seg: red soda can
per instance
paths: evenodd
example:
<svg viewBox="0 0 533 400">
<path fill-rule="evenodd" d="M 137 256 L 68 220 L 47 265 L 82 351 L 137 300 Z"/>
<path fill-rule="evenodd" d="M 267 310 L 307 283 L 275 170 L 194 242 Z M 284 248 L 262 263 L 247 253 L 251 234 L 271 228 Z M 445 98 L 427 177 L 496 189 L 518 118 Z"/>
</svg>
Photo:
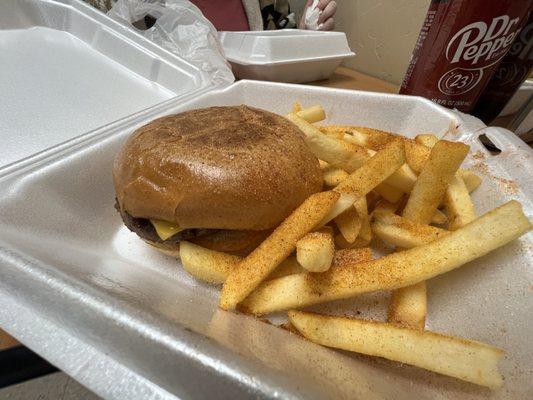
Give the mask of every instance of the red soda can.
<svg viewBox="0 0 533 400">
<path fill-rule="evenodd" d="M 532 6 L 532 0 L 432 0 L 422 28 L 417 41 L 399 93 L 426 97 L 439 104 L 465 112 L 471 111 L 492 74 L 509 49 L 525 23 Z"/>
</svg>

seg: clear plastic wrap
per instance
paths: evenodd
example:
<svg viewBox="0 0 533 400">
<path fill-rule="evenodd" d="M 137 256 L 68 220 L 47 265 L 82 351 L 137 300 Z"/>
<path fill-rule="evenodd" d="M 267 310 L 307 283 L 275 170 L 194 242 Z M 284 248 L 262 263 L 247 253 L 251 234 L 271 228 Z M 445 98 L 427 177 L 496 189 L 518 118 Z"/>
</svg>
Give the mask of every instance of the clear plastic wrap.
<svg viewBox="0 0 533 400">
<path fill-rule="evenodd" d="M 216 29 L 203 15 L 197 7 L 187 0 L 118 0 L 112 9 L 108 12 L 108 16 L 135 29 L 133 23 L 142 20 L 147 14 L 157 19 L 153 26 L 145 30 L 138 30 L 139 33 L 156 44 L 191 63 L 200 69 L 214 85 L 224 85 L 232 83 L 234 79 L 231 69 L 224 56 L 223 50 L 218 38 Z"/>
</svg>

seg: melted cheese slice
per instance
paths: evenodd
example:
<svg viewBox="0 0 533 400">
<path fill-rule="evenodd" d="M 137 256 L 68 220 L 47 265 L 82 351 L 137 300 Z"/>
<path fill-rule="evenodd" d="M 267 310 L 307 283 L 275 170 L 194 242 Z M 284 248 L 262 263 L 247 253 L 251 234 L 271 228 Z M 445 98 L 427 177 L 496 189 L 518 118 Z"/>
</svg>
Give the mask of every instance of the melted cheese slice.
<svg viewBox="0 0 533 400">
<path fill-rule="evenodd" d="M 185 230 L 181 228 L 176 224 L 171 222 L 160 220 L 150 219 L 150 221 L 154 227 L 158 235 L 162 240 L 166 240 L 171 237 L 175 234 L 179 232 Z"/>
</svg>

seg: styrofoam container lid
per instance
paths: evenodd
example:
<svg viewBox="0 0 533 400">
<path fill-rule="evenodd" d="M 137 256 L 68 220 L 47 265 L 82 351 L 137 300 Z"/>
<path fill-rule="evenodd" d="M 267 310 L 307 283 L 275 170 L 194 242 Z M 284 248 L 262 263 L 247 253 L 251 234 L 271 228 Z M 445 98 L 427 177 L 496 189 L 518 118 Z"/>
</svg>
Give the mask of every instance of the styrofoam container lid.
<svg viewBox="0 0 533 400">
<path fill-rule="evenodd" d="M 287 30 L 267 31 L 219 32 L 219 36 L 223 46 L 226 56 L 229 61 L 241 64 L 266 64 L 289 63 L 332 58 L 350 57 L 356 55 L 349 48 L 345 33 L 341 32 L 331 32 L 285 29 Z"/>
<path fill-rule="evenodd" d="M 180 98 L 197 93 L 211 86 L 199 69 L 177 56 L 159 47 L 80 0 L 1 0 L 0 5 L 0 111 L 0 133 L 2 140 L 0 151 L 0 169 L 41 156 L 46 152 L 93 134 L 99 129 L 143 110 L 160 107 L 173 98 Z"/>
</svg>

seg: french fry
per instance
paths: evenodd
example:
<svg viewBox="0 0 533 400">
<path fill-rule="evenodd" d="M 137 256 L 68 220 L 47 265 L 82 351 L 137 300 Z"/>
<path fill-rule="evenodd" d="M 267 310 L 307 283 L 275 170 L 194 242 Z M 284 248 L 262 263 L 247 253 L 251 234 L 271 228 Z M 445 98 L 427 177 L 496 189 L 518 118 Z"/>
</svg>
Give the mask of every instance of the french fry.
<svg viewBox="0 0 533 400">
<path fill-rule="evenodd" d="M 313 123 L 321 121 L 325 119 L 326 117 L 324 110 L 321 105 L 316 105 L 311 107 L 303 109 L 302 109 L 296 113 L 297 116 L 305 120 L 310 123 Z"/>
<path fill-rule="evenodd" d="M 441 202 L 444 196 L 447 187 L 469 150 L 469 146 L 459 142 L 451 142 L 441 140 L 432 149 L 429 157 L 416 182 L 403 212 L 403 216 L 413 221 L 425 224 L 431 222 L 432 218 Z"/>
<path fill-rule="evenodd" d="M 366 195 L 384 180 L 392 174 L 403 165 L 404 161 L 403 143 L 400 141 L 395 141 L 376 154 L 334 188 L 334 191 L 341 193 L 339 200 L 321 222 L 322 226 L 352 206 L 357 199 Z"/>
<path fill-rule="evenodd" d="M 406 193 L 410 193 L 415 184 L 417 179 L 417 175 L 413 171 L 407 164 L 403 164 L 391 177 L 386 180 L 386 183 Z"/>
<path fill-rule="evenodd" d="M 367 203 L 367 208 L 369 213 L 373 211 L 376 206 L 382 199 L 380 195 L 374 190 L 374 191 L 369 192 L 366 197 Z"/>
<path fill-rule="evenodd" d="M 370 128 L 361 128 L 353 126 L 333 125 L 327 125 L 319 128 L 323 133 L 336 138 L 345 140 L 348 142 L 371 149 L 376 151 L 382 148 L 382 147 L 393 139 L 402 138 L 398 136 L 393 137 L 391 136 L 380 136 L 379 142 L 380 142 L 379 148 L 369 146 L 369 134 L 362 131 Z M 375 144 L 371 140 L 371 144 Z M 375 132 L 381 132 L 380 130 Z"/>
<path fill-rule="evenodd" d="M 427 224 L 431 222 L 443 198 L 448 185 L 466 156 L 470 146 L 457 142 L 441 141 L 437 142 L 432 148 L 429 156 L 419 176 L 403 211 L 403 217 L 416 223 Z M 426 289 L 424 282 L 418 282 L 411 288 L 406 288 L 393 292 L 389 309 L 388 321 L 413 328 L 424 329 L 427 307 Z"/>
<path fill-rule="evenodd" d="M 358 264 L 362 262 L 371 261 L 375 258 L 373 258 L 372 250 L 368 247 L 364 247 L 356 249 L 346 249 L 336 250 L 332 263 L 332 268 L 341 268 L 353 266 Z"/>
<path fill-rule="evenodd" d="M 292 112 L 295 113 L 297 113 L 302 110 L 302 107 L 300 102 L 299 101 L 295 101 L 293 104 L 292 108 Z"/>
<path fill-rule="evenodd" d="M 234 269 L 237 264 L 241 259 L 240 257 L 221 252 L 211 250 L 186 241 L 180 241 L 180 255 L 181 261 L 185 270 L 196 278 L 212 284 L 220 284 L 224 282 L 232 269 Z"/>
<path fill-rule="evenodd" d="M 415 137 L 415 142 L 419 144 L 428 148 L 432 148 L 439 140 L 434 134 L 420 134 Z"/>
<path fill-rule="evenodd" d="M 340 182 L 347 178 L 349 174 L 345 171 L 341 169 L 331 167 L 323 170 L 323 180 L 325 185 L 329 187 L 333 187 L 337 186 Z"/>
<path fill-rule="evenodd" d="M 457 173 L 458 177 L 460 177 L 464 182 L 469 192 L 470 193 L 471 193 L 480 186 L 481 182 L 482 182 L 481 178 L 472 172 L 472 171 L 464 169 L 460 169 Z"/>
<path fill-rule="evenodd" d="M 476 218 L 476 214 L 474 205 L 471 199 L 467 188 L 463 180 L 456 175 L 451 181 L 446 191 L 445 200 L 446 207 L 450 216 L 450 220 L 448 228 L 450 230 L 455 230 L 467 224 Z"/>
<path fill-rule="evenodd" d="M 372 212 L 370 216 L 371 219 L 373 219 L 377 216 L 383 214 L 387 215 L 389 214 L 393 214 L 398 210 L 400 206 L 400 202 L 393 202 L 395 203 L 390 202 L 385 199 L 386 200 L 381 200 L 376 206 Z"/>
<path fill-rule="evenodd" d="M 318 126 L 317 128 L 323 133 L 328 136 L 332 137 L 336 139 L 342 140 L 345 134 L 343 130 L 338 128 L 334 126 L 326 125 L 328 126 Z"/>
<path fill-rule="evenodd" d="M 317 231 L 308 233 L 296 243 L 296 258 L 299 264 L 305 269 L 310 272 L 323 272 L 328 270 L 331 266 L 334 255 L 335 248 L 333 240 L 332 231 L 331 227 L 325 227 Z"/>
<path fill-rule="evenodd" d="M 384 241 L 401 248 L 410 248 L 420 246 L 431 242 L 449 233 L 448 231 L 435 227 L 429 225 L 419 224 L 389 212 L 383 211 L 373 212 L 374 220 L 371 225 L 372 232 L 378 237 Z"/>
<path fill-rule="evenodd" d="M 324 171 L 333 168 L 330 164 L 325 161 L 319 159 L 319 165 L 322 171 Z"/>
<path fill-rule="evenodd" d="M 303 336 L 312 342 L 326 346 L 383 358 L 408 364 L 494 389 L 501 387 L 503 381 L 497 365 L 504 352 L 498 348 L 478 342 L 427 331 L 414 330 L 380 322 L 333 316 L 329 316 L 306 312 L 296 311 L 289 311 L 288 315 L 291 323 Z"/>
<path fill-rule="evenodd" d="M 432 150 L 413 141 L 406 141 L 405 144 L 406 162 L 412 169 L 416 173 L 420 173 L 424 167 L 426 161 L 431 151 Z"/>
<path fill-rule="evenodd" d="M 357 210 L 353 207 L 351 207 L 336 217 L 334 220 L 340 232 L 344 238 L 348 243 L 353 243 L 359 234 L 361 227 L 362 222 L 358 215 Z"/>
<path fill-rule="evenodd" d="M 324 184 L 328 187 L 332 188 L 338 185 L 342 181 L 347 178 L 349 174 L 342 169 L 333 167 L 328 163 L 324 161 L 319 160 L 322 171 Z M 383 182 L 375 188 L 375 191 L 385 199 L 390 202 L 396 202 L 405 194 L 400 190 Z"/>
<path fill-rule="evenodd" d="M 357 237 L 354 242 L 350 243 L 345 239 L 341 233 L 340 233 L 336 235 L 335 236 L 334 241 L 337 248 L 342 249 L 348 249 L 352 250 L 355 249 L 364 248 L 369 245 L 369 241 L 360 237 Z"/>
<path fill-rule="evenodd" d="M 295 249 L 297 241 L 310 231 L 316 227 L 340 197 L 338 193 L 333 191 L 315 193 L 306 200 L 272 232 L 272 234 L 244 259 L 238 263 L 235 269 L 231 271 L 223 286 L 220 301 L 220 307 L 227 310 L 235 308 L 237 304 L 243 300 Z"/>
<path fill-rule="evenodd" d="M 345 133 L 343 134 L 342 139 L 348 142 L 361 146 L 366 147 L 367 142 L 366 137 L 367 136 L 357 133 L 359 132 L 354 132 L 353 134 Z"/>
<path fill-rule="evenodd" d="M 431 151 L 432 150 L 415 142 L 407 141 L 405 143 L 405 149 L 407 164 L 412 168 L 415 173 L 420 173 L 424 166 Z M 468 169 L 459 169 L 457 172 L 458 176 L 462 178 L 471 194 L 481 183 L 481 178 Z"/>
<path fill-rule="evenodd" d="M 399 288 L 393 291 L 390 301 L 387 318 L 388 322 L 408 328 L 421 330 L 425 330 L 425 325 L 427 313 L 427 290 L 425 280 L 406 287 Z"/>
<path fill-rule="evenodd" d="M 349 193 L 354 194 L 358 197 L 364 196 L 368 193 L 384 180 L 393 174 L 404 164 L 405 159 L 403 142 L 399 140 L 391 143 L 365 162 L 362 166 L 352 173 L 334 189 L 341 193 Z"/>
<path fill-rule="evenodd" d="M 391 142 L 399 139 L 402 140 L 408 140 L 403 137 L 399 135 L 389 132 L 367 127 L 349 126 L 345 128 L 345 132 L 350 134 L 354 137 L 361 141 L 365 140 L 364 141 L 364 146 L 372 150 L 377 151 L 381 150 L 385 146 Z"/>
<path fill-rule="evenodd" d="M 432 217 L 430 223 L 441 225 L 443 225 L 447 223 L 448 221 L 448 217 L 443 212 L 438 209 L 436 209 L 435 212 Z"/>
<path fill-rule="evenodd" d="M 242 305 L 252 314 L 262 314 L 302 307 L 334 300 L 354 297 L 360 294 L 380 290 L 390 290 L 412 285 L 457 268 L 502 246 L 517 238 L 531 229 L 531 224 L 523 212 L 520 203 L 511 201 L 478 218 L 469 224 L 430 243 L 400 252 L 393 253 L 373 261 L 360 263 L 352 268 L 344 268 L 340 265 L 321 274 L 297 274 L 267 281 L 257 288 Z"/>
<path fill-rule="evenodd" d="M 354 207 L 361 222 L 360 231 L 358 237 L 361 241 L 363 243 L 369 244 L 371 240 L 372 236 L 368 212 L 368 208 L 367 204 L 366 197 L 363 196 L 354 203 Z"/>
<path fill-rule="evenodd" d="M 295 256 L 291 256 L 286 259 L 276 268 L 270 274 L 268 277 L 269 279 L 273 279 L 294 274 L 301 273 L 305 272 L 305 269 L 299 264 Z"/>
<path fill-rule="evenodd" d="M 367 162 L 370 156 L 367 149 L 347 142 L 325 134 L 319 129 L 293 113 L 290 113 L 285 116 L 303 131 L 306 136 L 306 142 L 312 153 L 318 158 L 327 162 L 336 168 L 339 168 L 351 173 Z M 392 176 L 388 179 L 386 183 L 399 189 L 408 194 L 413 186 L 417 176 L 410 169 L 407 165 L 403 166 L 398 171 L 394 171 Z M 396 140 L 392 140 L 387 146 L 395 142 L 404 142 L 396 136 Z"/>
<path fill-rule="evenodd" d="M 222 284 L 230 273 L 243 258 L 236 256 L 221 252 L 208 249 L 186 241 L 181 241 L 179 255 L 183 266 L 186 271 L 197 279 L 213 284 Z M 280 264 L 268 277 L 272 279 L 292 274 L 306 272 L 297 261 L 295 257 L 289 257 Z"/>
<path fill-rule="evenodd" d="M 290 113 L 285 116 L 298 127 L 305 135 L 305 140 L 311 152 L 318 158 L 329 163 L 333 167 L 342 169 L 350 173 L 354 171 L 358 168 L 368 159 L 368 155 L 366 149 L 355 146 L 330 136 L 324 134 L 319 129 L 293 113 Z"/>
</svg>

